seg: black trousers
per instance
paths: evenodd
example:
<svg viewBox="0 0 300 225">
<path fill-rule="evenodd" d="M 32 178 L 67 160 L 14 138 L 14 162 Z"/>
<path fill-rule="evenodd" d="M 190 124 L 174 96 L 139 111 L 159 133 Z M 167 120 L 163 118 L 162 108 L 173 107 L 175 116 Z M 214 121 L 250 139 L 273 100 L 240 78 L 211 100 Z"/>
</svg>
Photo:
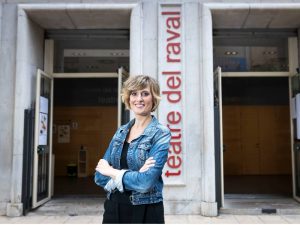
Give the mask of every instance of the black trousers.
<svg viewBox="0 0 300 225">
<path fill-rule="evenodd" d="M 132 205 L 129 199 L 129 195 L 126 193 L 115 192 L 117 193 L 112 194 L 110 199 L 106 199 L 104 206 L 103 224 L 110 224 L 127 223 L 125 224 L 135 223 L 160 224 L 165 224 L 164 217 L 164 211 L 163 202 L 141 205 Z"/>
</svg>

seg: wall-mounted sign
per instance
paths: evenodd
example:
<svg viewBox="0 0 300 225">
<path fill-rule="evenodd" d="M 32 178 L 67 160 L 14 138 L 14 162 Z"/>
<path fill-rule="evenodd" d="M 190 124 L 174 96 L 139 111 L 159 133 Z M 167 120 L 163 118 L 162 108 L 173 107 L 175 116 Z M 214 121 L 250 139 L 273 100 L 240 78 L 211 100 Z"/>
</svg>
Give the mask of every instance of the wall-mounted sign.
<svg viewBox="0 0 300 225">
<path fill-rule="evenodd" d="M 58 125 L 58 143 L 70 143 L 70 125 Z"/>
<path fill-rule="evenodd" d="M 171 140 L 171 145 L 169 151 L 168 159 L 163 172 L 165 185 L 180 185 L 185 184 L 184 171 L 183 167 L 184 163 L 183 132 L 183 103 L 182 92 L 184 71 L 183 70 L 183 45 L 182 43 L 183 37 L 181 5 L 169 5 L 161 5 L 159 15 L 159 63 L 158 61 L 159 69 L 159 81 L 162 91 L 162 101 L 159 110 L 159 119 L 163 124 L 167 125 L 170 130 L 172 135 Z"/>
</svg>

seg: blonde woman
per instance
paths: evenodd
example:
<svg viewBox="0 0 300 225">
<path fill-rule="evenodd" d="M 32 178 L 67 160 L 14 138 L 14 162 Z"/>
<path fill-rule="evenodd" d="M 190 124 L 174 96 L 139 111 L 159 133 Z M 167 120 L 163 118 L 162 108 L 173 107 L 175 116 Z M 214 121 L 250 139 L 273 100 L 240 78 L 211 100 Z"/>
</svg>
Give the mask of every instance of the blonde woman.
<svg viewBox="0 0 300 225">
<path fill-rule="evenodd" d="M 135 118 L 128 123 L 122 126 L 117 130 L 110 143 L 103 158 L 99 162 L 96 168 L 95 179 L 96 184 L 104 188 L 107 192 L 107 198 L 104 204 L 104 208 L 103 223 L 164 223 L 164 211 L 162 191 L 163 189 L 162 170 L 167 159 L 168 151 L 170 144 L 171 134 L 168 128 L 160 124 L 156 118 L 150 113 L 157 109 L 160 101 L 160 89 L 156 80 L 148 76 L 140 75 L 138 76 L 130 77 L 124 84 L 122 91 L 122 99 L 128 109 L 134 113 Z"/>
</svg>

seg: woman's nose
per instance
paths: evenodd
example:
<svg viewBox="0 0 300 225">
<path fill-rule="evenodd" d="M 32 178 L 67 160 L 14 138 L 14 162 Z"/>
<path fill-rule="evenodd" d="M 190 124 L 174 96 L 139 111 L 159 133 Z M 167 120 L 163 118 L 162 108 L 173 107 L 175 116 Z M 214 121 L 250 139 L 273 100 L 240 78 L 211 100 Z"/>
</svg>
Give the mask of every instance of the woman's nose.
<svg viewBox="0 0 300 225">
<path fill-rule="evenodd" d="M 139 100 L 143 100 L 143 97 L 141 93 L 137 95 L 137 99 Z"/>
</svg>

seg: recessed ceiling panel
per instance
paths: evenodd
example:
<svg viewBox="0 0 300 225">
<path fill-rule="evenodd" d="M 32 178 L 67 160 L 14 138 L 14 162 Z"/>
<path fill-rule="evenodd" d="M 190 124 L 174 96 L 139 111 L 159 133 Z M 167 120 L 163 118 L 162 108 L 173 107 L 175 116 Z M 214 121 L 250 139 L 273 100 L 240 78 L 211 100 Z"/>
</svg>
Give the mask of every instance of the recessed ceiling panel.
<svg viewBox="0 0 300 225">
<path fill-rule="evenodd" d="M 72 21 L 68 15 L 65 10 L 48 10 L 46 11 L 31 11 L 27 12 L 27 14 L 35 23 L 39 24 L 42 28 L 49 29 L 73 29 L 76 27 L 75 26 L 72 22 Z"/>
<path fill-rule="evenodd" d="M 128 29 L 130 26 L 130 19 L 131 9 L 94 9 L 96 10 L 83 8 L 82 9 L 78 8 L 74 9 L 70 8 L 66 9 L 60 9 L 56 10 L 52 9 L 38 10 L 27 10 L 27 14 L 31 19 L 33 21 L 40 25 L 42 28 L 49 29 Z"/>
</svg>

